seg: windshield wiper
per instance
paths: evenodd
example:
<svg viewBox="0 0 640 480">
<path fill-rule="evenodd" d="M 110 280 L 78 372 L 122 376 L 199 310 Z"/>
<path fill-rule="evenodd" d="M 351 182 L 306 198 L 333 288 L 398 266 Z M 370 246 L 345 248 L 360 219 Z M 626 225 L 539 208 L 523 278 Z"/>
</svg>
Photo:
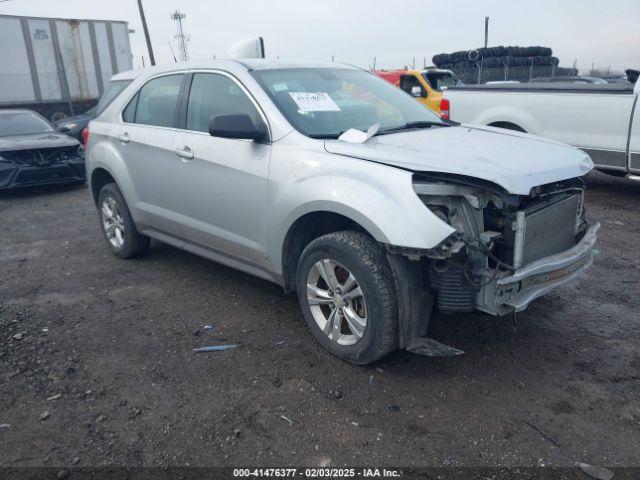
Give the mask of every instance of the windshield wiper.
<svg viewBox="0 0 640 480">
<path fill-rule="evenodd" d="M 345 132 L 343 131 L 337 133 L 321 134 L 311 134 L 307 135 L 311 138 L 318 139 L 337 139 Z"/>
<path fill-rule="evenodd" d="M 442 127 L 447 127 L 452 126 L 448 123 L 433 121 L 414 121 L 412 122 L 408 122 L 400 126 L 387 128 L 379 131 L 376 135 L 382 135 L 388 133 L 392 133 L 404 130 L 426 128 L 435 127 L 433 126 Z"/>
</svg>

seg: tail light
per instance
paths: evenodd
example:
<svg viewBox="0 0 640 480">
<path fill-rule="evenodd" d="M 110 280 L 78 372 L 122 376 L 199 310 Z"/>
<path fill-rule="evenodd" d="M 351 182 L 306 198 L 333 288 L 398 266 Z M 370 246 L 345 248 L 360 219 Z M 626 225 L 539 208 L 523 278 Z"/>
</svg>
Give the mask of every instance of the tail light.
<svg viewBox="0 0 640 480">
<path fill-rule="evenodd" d="M 446 119 L 450 119 L 450 102 L 447 98 L 442 98 L 440 102 L 440 113 L 441 117 Z"/>
<path fill-rule="evenodd" d="M 83 129 L 81 134 L 82 140 L 82 145 L 84 149 L 86 149 L 89 137 L 89 131 L 88 127 L 87 127 Z"/>
</svg>

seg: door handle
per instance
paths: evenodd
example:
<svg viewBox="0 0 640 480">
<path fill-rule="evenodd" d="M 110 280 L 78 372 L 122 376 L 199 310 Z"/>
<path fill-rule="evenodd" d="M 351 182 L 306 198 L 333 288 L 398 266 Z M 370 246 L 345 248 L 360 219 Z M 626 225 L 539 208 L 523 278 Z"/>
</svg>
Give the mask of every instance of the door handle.
<svg viewBox="0 0 640 480">
<path fill-rule="evenodd" d="M 192 150 L 187 146 L 186 146 L 181 149 L 178 149 L 174 152 L 184 161 L 191 160 L 194 158 L 194 154 Z"/>
<path fill-rule="evenodd" d="M 124 133 L 118 136 L 118 140 L 123 143 L 127 143 L 131 140 L 130 139 L 127 132 Z"/>
</svg>

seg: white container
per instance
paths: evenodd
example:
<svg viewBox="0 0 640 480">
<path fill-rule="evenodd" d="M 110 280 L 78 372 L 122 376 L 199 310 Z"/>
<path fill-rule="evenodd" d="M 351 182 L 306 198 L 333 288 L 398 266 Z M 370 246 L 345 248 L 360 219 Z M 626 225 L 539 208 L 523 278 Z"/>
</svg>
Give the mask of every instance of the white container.
<svg viewBox="0 0 640 480">
<path fill-rule="evenodd" d="M 0 15 L 0 43 L 3 47 L 0 51 L 0 106 L 95 100 L 100 96 L 111 76 L 116 73 L 132 69 L 132 61 L 127 22 L 118 21 L 61 19 Z"/>
</svg>

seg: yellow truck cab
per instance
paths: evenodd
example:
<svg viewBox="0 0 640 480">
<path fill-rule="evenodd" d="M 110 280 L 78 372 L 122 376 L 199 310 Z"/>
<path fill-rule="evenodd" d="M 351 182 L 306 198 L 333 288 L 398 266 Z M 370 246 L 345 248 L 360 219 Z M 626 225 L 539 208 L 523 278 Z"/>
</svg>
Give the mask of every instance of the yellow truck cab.
<svg viewBox="0 0 640 480">
<path fill-rule="evenodd" d="M 396 70 L 378 70 L 374 71 L 375 74 L 395 85 L 416 98 L 419 101 L 437 113 L 440 113 L 440 106 L 443 95 L 442 91 L 448 87 L 462 84 L 458 77 L 450 70 L 429 67 L 423 70 L 412 69 Z"/>
</svg>

